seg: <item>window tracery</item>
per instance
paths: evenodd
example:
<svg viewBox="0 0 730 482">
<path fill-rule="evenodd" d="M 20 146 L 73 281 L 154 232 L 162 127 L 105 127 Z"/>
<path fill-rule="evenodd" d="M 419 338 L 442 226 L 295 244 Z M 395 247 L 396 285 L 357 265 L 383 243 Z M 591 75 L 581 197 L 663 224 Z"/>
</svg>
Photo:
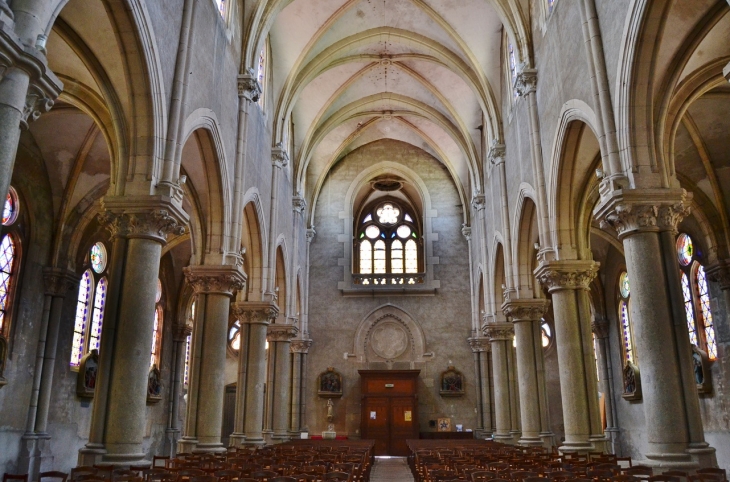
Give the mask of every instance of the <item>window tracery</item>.
<svg viewBox="0 0 730 482">
<path fill-rule="evenodd" d="M 619 319 L 621 328 L 622 340 L 622 347 L 624 359 L 624 364 L 629 363 L 636 364 L 636 355 L 634 343 L 633 329 L 630 314 L 630 283 L 628 274 L 625 270 L 619 277 Z"/>
<path fill-rule="evenodd" d="M 187 386 L 189 382 L 190 362 L 191 344 L 192 335 L 188 335 L 186 338 L 185 349 L 185 360 L 183 378 L 183 382 L 184 386 Z M 187 314 L 188 325 L 193 326 L 194 324 L 196 313 L 196 298 L 194 297 L 191 302 L 188 309 L 188 316 Z"/>
<path fill-rule="evenodd" d="M 82 275 L 77 298 L 77 306 L 75 318 L 70 365 L 74 367 L 78 367 L 83 357 L 92 350 L 99 350 L 100 344 L 108 284 L 106 275 L 107 261 L 106 249 L 102 242 L 97 242 L 89 250 L 87 257 L 87 268 Z"/>
<path fill-rule="evenodd" d="M 12 185 L 8 191 L 4 205 L 2 219 L 2 224 L 5 228 L 5 234 L 0 242 L 0 336 L 8 337 L 9 333 L 11 315 L 10 310 L 14 296 L 18 270 L 20 241 L 15 224 L 18 218 L 19 208 L 18 196 Z"/>
<path fill-rule="evenodd" d="M 677 238 L 676 245 L 677 255 L 681 273 L 680 278 L 688 332 L 691 344 L 706 352 L 710 360 L 717 359 L 717 346 L 714 327 L 714 321 L 710 305 L 710 296 L 705 269 L 699 261 L 692 237 L 685 233 L 681 233 Z"/>
<path fill-rule="evenodd" d="M 152 338 L 152 345 L 150 359 L 150 367 L 155 366 L 160 367 L 161 340 L 162 336 L 162 329 L 164 314 L 163 308 L 161 303 L 163 291 L 162 290 L 162 282 L 158 279 L 156 295 L 156 300 Z"/>
<path fill-rule="evenodd" d="M 222 17 L 225 18 L 226 13 L 227 1 L 228 0 L 214 0 L 217 8 Z"/>
</svg>

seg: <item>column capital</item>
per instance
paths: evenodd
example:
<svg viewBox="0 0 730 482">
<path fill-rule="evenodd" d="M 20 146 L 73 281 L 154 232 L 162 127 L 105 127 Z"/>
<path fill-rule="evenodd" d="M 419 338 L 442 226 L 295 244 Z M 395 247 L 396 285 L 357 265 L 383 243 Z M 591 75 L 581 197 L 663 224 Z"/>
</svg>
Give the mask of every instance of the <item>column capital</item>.
<svg viewBox="0 0 730 482">
<path fill-rule="evenodd" d="M 484 210 L 485 206 L 485 196 L 482 194 L 477 194 L 472 197 L 471 204 L 474 209 L 478 211 Z"/>
<path fill-rule="evenodd" d="M 549 300 L 533 298 L 535 299 L 516 299 L 514 300 L 506 299 L 502 305 L 502 309 L 505 316 L 511 317 L 513 322 L 532 321 L 538 321 L 542 319 L 550 304 Z"/>
<path fill-rule="evenodd" d="M 67 270 L 58 268 L 46 267 L 43 271 L 44 290 L 46 295 L 58 297 L 65 297 L 67 291 L 77 288 L 81 277 Z"/>
<path fill-rule="evenodd" d="M 177 324 L 173 326 L 173 340 L 177 342 L 185 342 L 188 336 L 192 335 L 192 329 L 193 329 L 192 325 L 187 324 Z"/>
<path fill-rule="evenodd" d="M 609 198 L 595 209 L 594 215 L 603 228 L 610 226 L 614 228 L 618 234 L 619 239 L 641 232 L 655 232 L 666 231 L 677 232 L 677 227 L 681 220 L 690 214 L 690 205 L 693 195 L 682 189 L 624 189 L 613 192 Z"/>
<path fill-rule="evenodd" d="M 470 225 L 462 224 L 462 228 L 461 230 L 462 234 L 467 241 L 468 243 L 471 239 L 472 233 L 472 229 Z"/>
<path fill-rule="evenodd" d="M 514 86 L 519 96 L 524 96 L 528 94 L 536 92 L 537 80 L 537 70 L 528 68 L 523 64 L 517 73 L 515 79 Z"/>
<path fill-rule="evenodd" d="M 284 324 L 278 324 L 274 323 L 267 326 L 267 341 L 272 342 L 290 342 L 297 335 L 299 331 L 297 327 L 292 325 Z"/>
<path fill-rule="evenodd" d="M 316 231 L 313 225 L 312 227 L 307 229 L 306 232 L 306 239 L 308 243 L 312 242 L 316 235 Z"/>
<path fill-rule="evenodd" d="M 467 339 L 470 345 L 472 352 L 476 353 L 479 352 L 485 352 L 490 351 L 491 345 L 491 339 L 485 335 L 480 337 L 471 337 Z"/>
<path fill-rule="evenodd" d="M 275 168 L 283 168 L 287 166 L 289 162 L 289 156 L 287 151 L 284 146 L 283 142 L 278 142 L 272 149 L 272 163 Z"/>
<path fill-rule="evenodd" d="M 238 76 L 238 96 L 252 102 L 258 102 L 259 99 L 262 93 L 262 88 L 257 78 L 256 73 L 253 68 L 248 68 L 245 73 Z"/>
<path fill-rule="evenodd" d="M 514 335 L 514 326 L 510 323 L 504 323 L 498 322 L 496 323 L 489 323 L 484 327 L 484 331 L 486 336 L 491 342 L 498 341 L 509 341 L 513 339 Z"/>
<path fill-rule="evenodd" d="M 567 289 L 575 290 L 580 289 L 589 290 L 589 285 L 597 275 L 600 264 L 594 261 L 572 260 L 557 260 L 542 264 L 536 269 L 535 273 L 537 278 L 541 284 L 548 288 L 549 292 Z"/>
<path fill-rule="evenodd" d="M 730 260 L 721 260 L 706 269 L 706 273 L 709 280 L 718 283 L 722 291 L 730 290 Z"/>
<path fill-rule="evenodd" d="M 312 339 L 296 339 L 291 341 L 290 349 L 292 353 L 308 354 L 307 353 L 312 344 Z"/>
<path fill-rule="evenodd" d="M 296 194 L 292 199 L 293 210 L 298 214 L 302 214 L 306 208 L 307 204 L 305 198 L 299 194 Z"/>
<path fill-rule="evenodd" d="M 488 159 L 494 165 L 499 165 L 505 163 L 506 151 L 506 146 L 498 141 L 497 139 L 494 139 L 490 145 L 487 155 Z"/>
<path fill-rule="evenodd" d="M 608 320 L 604 319 L 597 319 L 592 321 L 591 325 L 592 331 L 595 335 L 597 339 L 604 339 L 608 338 L 609 334 L 609 324 Z"/>
<path fill-rule="evenodd" d="M 245 289 L 247 280 L 247 276 L 239 266 L 211 266 L 199 265 L 186 267 L 183 270 L 186 279 L 193 289 L 196 294 L 222 294 L 228 296 L 232 296 L 233 292 Z"/>
<path fill-rule="evenodd" d="M 254 324 L 262 324 L 267 325 L 271 323 L 275 320 L 279 312 L 279 307 L 273 302 L 250 302 L 239 302 L 231 304 L 231 311 L 234 315 L 241 323 Z"/>
<path fill-rule="evenodd" d="M 153 240 L 164 245 L 169 234 L 178 236 L 184 234 L 188 220 L 188 215 L 183 211 L 181 206 L 175 203 L 167 196 L 153 195 L 155 196 L 107 196 L 102 199 L 102 207 L 104 211 L 97 216 L 98 221 L 109 231 L 112 237 L 141 238 Z"/>
</svg>

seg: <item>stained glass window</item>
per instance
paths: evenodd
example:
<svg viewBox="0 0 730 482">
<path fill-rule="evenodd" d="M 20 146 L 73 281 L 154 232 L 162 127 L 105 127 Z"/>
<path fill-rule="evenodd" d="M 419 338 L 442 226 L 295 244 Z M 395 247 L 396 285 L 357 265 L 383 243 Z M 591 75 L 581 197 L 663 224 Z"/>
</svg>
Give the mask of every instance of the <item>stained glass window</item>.
<svg viewBox="0 0 730 482">
<path fill-rule="evenodd" d="M 416 242 L 411 239 L 406 242 L 405 248 L 406 258 L 406 273 L 412 274 L 418 272 L 418 250 Z"/>
<path fill-rule="evenodd" d="M 92 268 L 96 273 L 100 274 L 105 270 L 107 262 L 107 254 L 105 246 L 100 242 L 98 242 L 92 246 L 90 253 L 90 261 Z"/>
<path fill-rule="evenodd" d="M 713 360 L 717 358 L 717 344 L 716 344 L 712 313 L 710 307 L 710 298 L 707 280 L 704 268 L 700 264 L 696 271 L 696 276 L 697 288 L 699 295 L 699 302 L 702 314 L 707 352 L 710 359 Z"/>
<path fill-rule="evenodd" d="M 265 42 L 259 54 L 257 69 L 257 79 L 260 85 L 262 91 L 258 102 L 260 106 L 264 106 L 266 83 L 267 52 L 267 46 Z"/>
<path fill-rule="evenodd" d="M 188 335 L 186 339 L 185 365 L 184 368 L 183 381 L 184 385 L 188 385 L 189 381 L 190 362 L 191 344 L 191 340 L 192 336 Z M 194 324 L 196 313 L 196 298 L 193 298 L 188 313 L 188 317 L 187 324 L 192 327 Z"/>
<path fill-rule="evenodd" d="M 541 325 L 541 334 L 542 344 L 543 348 L 547 348 L 551 342 L 552 334 L 550 326 L 543 318 Z"/>
<path fill-rule="evenodd" d="M 16 221 L 18 213 L 18 201 L 17 194 L 14 188 L 11 186 L 6 196 L 6 200 L 5 200 L 2 218 L 2 225 L 6 226 L 10 226 Z"/>
<path fill-rule="evenodd" d="M 225 17 L 226 5 L 226 1 L 228 0 L 214 0 L 219 11 L 221 15 Z"/>
<path fill-rule="evenodd" d="M 241 342 L 241 336 L 240 331 L 241 327 L 240 323 L 237 319 L 230 327 L 228 336 L 229 344 L 232 349 L 236 351 L 240 350 Z"/>
<path fill-rule="evenodd" d="M 377 240 L 374 245 L 374 274 L 382 274 L 386 273 L 386 249 L 385 242 L 381 240 Z"/>
<path fill-rule="evenodd" d="M 556 0 L 547 0 L 548 8 L 548 12 L 552 12 L 552 10 L 554 6 Z"/>
<path fill-rule="evenodd" d="M 403 261 L 403 243 L 399 240 L 395 240 L 391 245 L 391 272 L 395 274 L 402 274 L 404 270 Z"/>
<path fill-rule="evenodd" d="M 89 335 L 89 351 L 95 349 L 99 349 L 106 298 L 107 290 L 107 279 L 104 277 L 97 283 L 94 296 L 94 304 L 91 327 Z"/>
<path fill-rule="evenodd" d="M 369 241 L 365 240 L 361 241 L 360 248 L 360 273 L 365 274 L 372 274 L 372 245 Z"/>
<path fill-rule="evenodd" d="M 391 204 L 386 204 L 378 209 L 376 213 L 378 217 L 381 224 L 391 225 L 396 223 L 400 214 L 400 210 Z"/>
<path fill-rule="evenodd" d="M 78 366 L 82 357 L 85 353 L 85 340 L 86 328 L 88 323 L 89 313 L 89 301 L 91 294 L 91 289 L 93 277 L 90 270 L 86 270 L 82 276 L 79 289 L 72 345 L 71 366 Z"/>
<path fill-rule="evenodd" d="M 682 266 L 688 266 L 691 262 L 693 257 L 694 251 L 693 243 L 691 239 L 688 235 L 683 233 L 684 234 L 680 234 L 677 240 L 677 253 L 679 261 Z"/>
<path fill-rule="evenodd" d="M 72 351 L 70 363 L 71 367 L 77 367 L 84 356 L 92 350 L 99 349 L 108 287 L 108 280 L 103 274 L 107 266 L 107 252 L 105 246 L 99 242 L 92 246 L 88 254 L 88 269 L 83 273 L 79 287 L 72 345 Z"/>
<path fill-rule="evenodd" d="M 628 275 L 625 271 L 620 275 L 619 286 L 620 293 L 623 298 L 628 298 L 630 294 L 630 287 Z"/>
<path fill-rule="evenodd" d="M 152 341 L 152 345 L 150 361 L 150 367 L 154 365 L 158 364 L 159 345 L 159 330 L 161 322 L 162 316 L 162 308 L 159 304 L 155 310 L 154 319 Z"/>
<path fill-rule="evenodd" d="M 4 333 L 8 305 L 12 291 L 13 273 L 13 268 L 15 261 L 15 254 L 16 252 L 15 243 L 11 234 L 7 234 L 3 238 L 0 244 L 0 333 Z"/>
<path fill-rule="evenodd" d="M 619 278 L 619 293 L 620 297 L 619 304 L 619 318 L 621 326 L 622 342 L 622 347 L 625 361 L 637 364 L 633 337 L 633 328 L 631 323 L 631 319 L 629 306 L 630 300 L 630 286 L 628 274 L 624 270 Z"/>
<path fill-rule="evenodd" d="M 689 335 L 690 343 L 694 345 L 698 345 L 696 325 L 694 315 L 694 310 L 692 304 L 691 288 L 688 277 L 685 273 L 681 273 L 681 284 L 684 304 Z"/>
<path fill-rule="evenodd" d="M 508 45 L 508 57 L 511 87 L 514 97 L 518 96 L 517 90 L 514 87 L 517 75 L 517 68 L 516 57 L 513 46 L 512 46 L 511 41 Z"/>
<path fill-rule="evenodd" d="M 373 239 L 378 238 L 381 233 L 380 229 L 376 226 L 372 225 L 366 228 L 365 233 L 365 234 L 368 238 Z"/>
</svg>

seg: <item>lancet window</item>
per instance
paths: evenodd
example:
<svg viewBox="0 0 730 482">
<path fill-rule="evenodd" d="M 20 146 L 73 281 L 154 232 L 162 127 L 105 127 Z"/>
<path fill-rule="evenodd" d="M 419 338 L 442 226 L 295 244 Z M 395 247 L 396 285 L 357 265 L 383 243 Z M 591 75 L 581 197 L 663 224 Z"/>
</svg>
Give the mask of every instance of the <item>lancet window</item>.
<svg viewBox="0 0 730 482">
<path fill-rule="evenodd" d="M 86 256 L 87 267 L 81 278 L 77 300 L 77 304 L 74 327 L 70 365 L 77 368 L 81 360 L 87 353 L 94 349 L 99 350 L 107 295 L 108 283 L 106 274 L 107 268 L 107 251 L 105 245 L 101 242 L 97 242 L 90 249 Z"/>
<path fill-rule="evenodd" d="M 624 364 L 630 362 L 637 365 L 636 357 L 636 353 L 634 345 L 634 338 L 630 312 L 630 299 L 631 293 L 628 273 L 625 271 L 620 274 L 618 285 L 619 300 L 618 301 L 618 317 L 620 324 L 622 338 L 621 343 L 624 360 Z"/>
<path fill-rule="evenodd" d="M 161 281 L 158 279 L 156 295 L 156 300 L 153 331 L 152 338 L 152 344 L 150 360 L 150 367 L 156 365 L 159 369 L 160 365 L 161 342 L 162 336 L 162 329 L 164 314 L 162 303 L 162 294 L 163 294 Z"/>
<path fill-rule="evenodd" d="M 2 218 L 3 232 L 7 233 L 0 240 L 0 336 L 8 337 L 10 332 L 11 310 L 18 276 L 20 239 L 18 235 L 16 222 L 18 218 L 19 206 L 17 194 L 13 187 L 10 187 L 5 201 Z"/>
</svg>

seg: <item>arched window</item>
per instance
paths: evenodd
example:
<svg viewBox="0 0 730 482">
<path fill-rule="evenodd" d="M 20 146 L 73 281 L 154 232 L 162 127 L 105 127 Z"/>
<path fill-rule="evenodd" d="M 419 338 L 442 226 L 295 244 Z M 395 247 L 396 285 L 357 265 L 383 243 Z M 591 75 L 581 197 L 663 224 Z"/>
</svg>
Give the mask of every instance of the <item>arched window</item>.
<svg viewBox="0 0 730 482">
<path fill-rule="evenodd" d="M 552 330 L 548 322 L 543 318 L 541 321 L 541 336 L 542 344 L 543 348 L 547 349 L 552 341 Z"/>
<path fill-rule="evenodd" d="M 226 14 L 227 0 L 214 0 L 219 12 L 224 19 L 225 19 Z"/>
<path fill-rule="evenodd" d="M 356 227 L 357 239 L 355 245 L 356 269 L 358 274 L 367 276 L 356 277 L 357 282 L 363 285 L 413 285 L 422 282 L 422 277 L 414 276 L 423 272 L 422 241 L 419 228 L 415 221 L 415 215 L 399 204 L 393 201 L 387 201 L 376 204 L 362 214 Z"/>
<path fill-rule="evenodd" d="M 10 324 L 11 316 L 10 311 L 14 296 L 18 267 L 19 239 L 13 229 L 6 233 L 0 242 L 0 336 L 8 337 L 10 330 Z M 3 210 L 2 223 L 3 227 L 10 227 L 15 223 L 18 217 L 19 207 L 17 194 L 12 186 L 10 187 L 6 199 Z"/>
<path fill-rule="evenodd" d="M 107 261 L 107 251 L 103 243 L 98 242 L 91 247 L 87 256 L 88 267 L 82 275 L 78 294 L 70 363 L 71 367 L 77 367 L 84 355 L 94 349 L 99 350 L 100 344 L 108 284 L 106 275 Z"/>
<path fill-rule="evenodd" d="M 717 359 L 717 348 L 713 317 L 710 306 L 710 297 L 707 279 L 704 268 L 699 262 L 697 253 L 694 247 L 694 242 L 688 234 L 682 232 L 677 239 L 677 254 L 681 273 L 680 277 L 688 331 L 690 342 L 707 353 L 708 357 L 712 360 Z"/>
<path fill-rule="evenodd" d="M 548 13 L 551 13 L 553 9 L 556 2 L 556 0 L 546 0 L 547 3 Z"/>
<path fill-rule="evenodd" d="M 636 353 L 634 343 L 633 329 L 630 317 L 630 286 L 628 273 L 624 271 L 620 274 L 618 290 L 619 294 L 618 307 L 618 317 L 620 322 L 622 338 L 622 348 L 624 359 L 624 363 L 629 362 L 636 364 Z"/>
<path fill-rule="evenodd" d="M 241 326 L 239 320 L 234 320 L 229 327 L 228 340 L 229 347 L 234 351 L 237 352 L 240 350 L 241 342 L 241 332 L 240 334 Z"/>
<path fill-rule="evenodd" d="M 508 37 L 505 32 L 504 39 L 506 46 L 505 64 L 507 68 L 507 73 L 508 91 L 512 92 L 511 103 L 519 96 L 515 88 L 515 84 L 517 76 L 517 66 L 515 50 Z"/>
<path fill-rule="evenodd" d="M 187 386 L 189 382 L 190 360 L 191 346 L 191 341 L 192 335 L 188 335 L 186 339 L 185 350 L 185 360 L 183 382 L 184 386 Z M 188 309 L 188 313 L 187 318 L 189 326 L 194 326 L 195 319 L 196 313 L 196 302 L 197 298 L 195 296 L 192 300 Z"/>
<path fill-rule="evenodd" d="M 156 302 L 154 318 L 154 323 L 152 337 L 152 343 L 150 363 L 150 368 L 155 364 L 159 369 L 160 365 L 161 341 L 162 335 L 162 329 L 164 313 L 161 302 L 162 296 L 162 285 L 160 280 L 158 279 L 156 295 Z"/>
<path fill-rule="evenodd" d="M 264 43 L 258 57 L 257 74 L 257 79 L 260 85 L 261 89 L 261 94 L 258 103 L 262 109 L 265 107 L 265 96 L 267 80 L 267 76 L 268 52 L 268 38 Z"/>
</svg>

